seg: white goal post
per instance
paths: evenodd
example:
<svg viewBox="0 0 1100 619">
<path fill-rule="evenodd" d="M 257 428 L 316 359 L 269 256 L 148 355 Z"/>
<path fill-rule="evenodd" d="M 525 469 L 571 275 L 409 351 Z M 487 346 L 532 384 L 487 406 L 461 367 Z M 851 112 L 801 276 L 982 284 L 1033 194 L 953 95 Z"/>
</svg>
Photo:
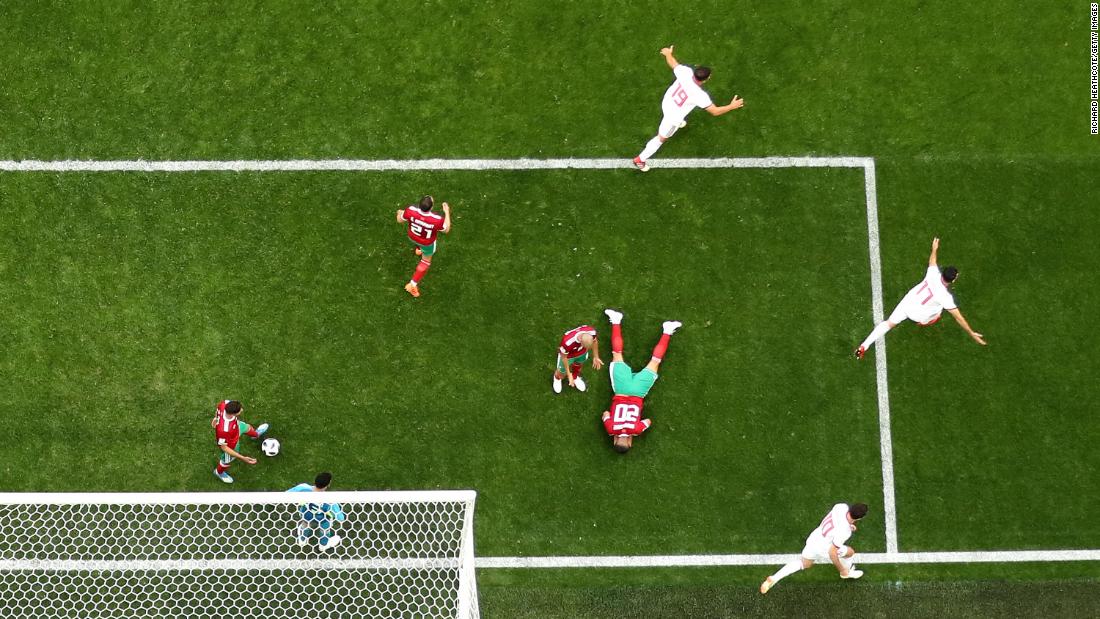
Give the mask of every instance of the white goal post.
<svg viewBox="0 0 1100 619">
<path fill-rule="evenodd" d="M 474 562 L 473 521 L 476 492 L 470 491 L 185 493 L 0 493 L 0 618 L 186 618 L 258 617 L 283 619 L 310 618 L 479 618 Z"/>
</svg>

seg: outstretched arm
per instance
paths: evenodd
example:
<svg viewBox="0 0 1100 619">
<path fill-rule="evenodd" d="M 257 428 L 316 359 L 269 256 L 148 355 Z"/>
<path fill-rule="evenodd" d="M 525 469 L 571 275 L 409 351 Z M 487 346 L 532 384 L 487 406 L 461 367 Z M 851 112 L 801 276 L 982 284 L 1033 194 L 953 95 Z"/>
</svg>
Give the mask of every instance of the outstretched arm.
<svg viewBox="0 0 1100 619">
<path fill-rule="evenodd" d="M 604 364 L 599 354 L 599 340 L 594 338 L 593 343 L 591 350 L 592 364 L 593 369 L 598 371 L 602 368 Z"/>
<path fill-rule="evenodd" d="M 403 215 L 404 210 L 397 210 L 396 213 L 396 219 L 398 223 L 405 223 L 406 221 Z"/>
<path fill-rule="evenodd" d="M 679 64 L 673 55 L 673 47 L 675 47 L 671 45 L 661 49 L 660 52 L 664 57 L 670 69 L 675 69 Z"/>
<path fill-rule="evenodd" d="M 743 99 L 735 95 L 729 104 L 722 106 L 718 106 L 713 104 L 704 109 L 713 116 L 719 116 L 731 111 L 742 107 L 744 103 Z"/>
<path fill-rule="evenodd" d="M 963 329 L 978 343 L 982 345 L 987 345 L 982 334 L 977 332 L 972 329 L 958 308 L 948 310 L 948 311 Z M 933 260 L 935 255 L 933 251 Z"/>
<path fill-rule="evenodd" d="M 932 248 L 931 253 L 929 259 L 929 266 L 937 266 L 937 255 L 939 244 L 939 238 L 935 237 L 932 242 Z"/>
<path fill-rule="evenodd" d="M 226 445 L 220 445 L 221 450 L 232 457 L 238 459 L 247 463 L 248 464 L 256 464 L 256 459 L 239 453 Z"/>
<path fill-rule="evenodd" d="M 451 214 L 449 205 L 447 202 L 443 202 L 442 207 L 445 217 L 442 229 L 443 233 L 449 233 L 451 226 Z"/>
</svg>

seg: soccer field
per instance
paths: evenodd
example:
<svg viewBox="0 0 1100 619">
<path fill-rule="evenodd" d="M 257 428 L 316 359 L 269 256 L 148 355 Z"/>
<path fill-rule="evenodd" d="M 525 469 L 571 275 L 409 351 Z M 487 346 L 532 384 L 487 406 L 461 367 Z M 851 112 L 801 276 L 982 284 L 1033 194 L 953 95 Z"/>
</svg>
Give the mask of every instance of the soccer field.
<svg viewBox="0 0 1100 619">
<path fill-rule="evenodd" d="M 0 140 L 0 332 L 5 340 L 0 398 L 12 439 L 0 460 L 0 491 L 222 491 L 208 419 L 215 400 L 240 399 L 248 422 L 270 422 L 284 452 L 251 468 L 236 462 L 234 490 L 283 490 L 329 468 L 339 489 L 476 488 L 476 549 L 485 566 L 500 558 L 790 555 L 836 501 L 865 501 L 872 509 L 851 542 L 864 553 L 1032 551 L 1036 563 L 870 564 L 861 582 L 840 582 L 829 565 L 792 577 L 763 599 L 754 589 L 774 566 L 479 569 L 484 616 L 791 616 L 813 600 L 821 613 L 863 607 L 876 617 L 904 607 L 918 615 L 1095 614 L 1098 561 L 1044 562 L 1055 551 L 1100 549 L 1097 397 L 1096 264 L 1098 140 L 1087 124 L 1088 3 L 1028 7 L 1025 13 L 907 2 L 878 7 L 687 3 L 670 20 L 648 3 L 519 4 L 431 2 L 409 9 L 375 2 L 349 7 L 254 4 L 5 6 L 9 36 L 8 122 Z M 626 361 L 644 366 L 664 319 L 682 320 L 645 408 L 655 425 L 625 457 L 612 452 L 598 419 L 611 397 L 607 374 L 585 369 L 589 392 L 549 390 L 560 333 L 583 322 L 595 325 L 609 361 L 606 306 L 622 309 Z M 941 236 L 940 263 L 960 266 L 955 299 L 989 346 L 979 348 L 949 319 L 927 329 L 905 323 L 887 336 L 888 364 L 850 355 L 872 326 L 876 274 L 886 313 L 923 274 L 932 236 Z M 720 104 L 739 93 L 747 106 L 719 119 L 697 111 L 641 175 L 628 163 L 654 131 L 669 73 L 656 49 L 671 42 L 682 60 L 716 67 L 707 88 Z M 416 263 L 393 212 L 428 192 L 451 203 L 456 218 L 415 301 L 401 289 Z M 194 171 L 92 171 L 15 162 L 64 160 L 253 162 L 299 170 L 233 171 L 218 162 Z M 371 162 L 614 158 L 592 169 L 440 169 Z M 775 156 L 860 158 L 852 167 L 694 167 L 728 156 L 756 166 Z M 316 160 L 362 161 L 319 171 Z"/>
</svg>

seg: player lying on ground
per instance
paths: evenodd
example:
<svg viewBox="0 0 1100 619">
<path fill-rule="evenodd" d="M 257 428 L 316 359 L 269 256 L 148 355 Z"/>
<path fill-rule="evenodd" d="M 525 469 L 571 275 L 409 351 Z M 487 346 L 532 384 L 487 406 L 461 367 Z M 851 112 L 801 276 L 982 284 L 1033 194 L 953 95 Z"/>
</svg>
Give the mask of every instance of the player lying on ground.
<svg viewBox="0 0 1100 619">
<path fill-rule="evenodd" d="M 599 371 L 603 367 L 603 362 L 599 356 L 599 348 L 596 330 L 592 327 L 587 325 L 582 325 L 566 332 L 560 342 L 556 367 L 552 384 L 554 393 L 562 393 L 562 376 L 568 377 L 568 384 L 582 392 L 586 391 L 586 385 L 580 374 L 584 363 L 591 357 L 593 370 Z"/>
<path fill-rule="evenodd" d="M 415 247 L 415 255 L 420 256 L 420 260 L 409 283 L 405 285 L 405 290 L 414 297 L 420 296 L 418 287 L 419 283 L 431 265 L 436 249 L 438 232 L 449 233 L 451 225 L 451 215 L 448 203 L 444 202 L 442 206 L 444 214 L 441 216 L 433 212 L 434 200 L 432 196 L 424 195 L 417 205 L 409 205 L 405 209 L 397 211 L 396 218 L 399 223 L 408 223 L 408 237 Z"/>
<path fill-rule="evenodd" d="M 297 506 L 301 520 L 298 525 L 295 534 L 296 540 L 300 546 L 307 546 L 314 535 L 318 536 L 318 548 L 322 550 L 330 550 L 340 544 L 343 539 L 333 531 L 334 522 L 342 522 L 347 518 L 338 503 L 310 503 Z M 303 482 L 291 488 L 286 492 L 323 492 L 328 489 L 332 479 L 332 474 L 328 472 L 323 472 L 317 475 L 313 484 Z"/>
<path fill-rule="evenodd" d="M 648 142 L 642 151 L 633 161 L 637 168 L 644 172 L 650 170 L 647 162 L 656 152 L 677 130 L 686 126 L 686 116 L 697 107 L 704 109 L 714 116 L 719 116 L 743 106 L 744 101 L 735 95 L 729 104 L 722 106 L 715 105 L 707 92 L 701 86 L 711 77 L 711 68 L 703 66 L 692 67 L 680 64 L 673 55 L 673 45 L 660 50 L 668 65 L 673 71 L 675 80 L 666 91 L 662 101 L 663 118 L 659 126 L 657 135 Z"/>
<path fill-rule="evenodd" d="M 941 271 L 937 264 L 939 237 L 933 239 L 926 275 L 923 281 L 912 288 L 899 303 L 886 321 L 879 323 L 855 351 L 856 359 L 862 359 L 871 345 L 893 328 L 906 319 L 911 320 L 923 326 L 929 326 L 939 321 L 943 308 L 947 310 L 964 330 L 979 344 L 986 345 L 982 335 L 972 329 L 956 305 L 948 287 L 957 279 L 958 269 L 950 265 Z"/>
<path fill-rule="evenodd" d="M 854 567 L 853 557 L 855 553 L 854 548 L 843 545 L 857 528 L 855 523 L 864 517 L 868 510 L 867 504 L 859 503 L 852 505 L 842 503 L 835 505 L 808 537 L 800 558 L 785 565 L 761 584 L 760 592 L 765 595 L 778 581 L 795 572 L 811 568 L 816 563 L 832 563 L 837 569 L 842 579 L 859 579 L 864 573 Z"/>
<path fill-rule="evenodd" d="M 623 343 L 621 332 L 622 313 L 606 308 L 605 313 L 612 325 L 612 361 L 609 368 L 613 394 L 610 411 L 604 411 L 602 418 L 606 432 L 612 437 L 613 448 L 619 453 L 626 453 L 631 448 L 633 437 L 641 434 L 651 426 L 651 420 L 641 418 L 645 398 L 658 377 L 658 369 L 665 353 L 671 336 L 683 324 L 677 321 L 667 321 L 662 324 L 663 334 L 653 350 L 651 360 L 641 371 L 635 373 L 622 357 Z"/>
<path fill-rule="evenodd" d="M 233 479 L 227 472 L 231 462 L 235 459 L 239 459 L 253 466 L 257 462 L 255 458 L 242 455 L 236 451 L 241 433 L 258 441 L 270 427 L 266 422 L 254 429 L 247 423 L 237 418 L 243 410 L 240 401 L 224 400 L 217 405 L 215 416 L 211 423 L 215 431 L 217 443 L 222 452 L 214 474 L 225 483 L 233 483 Z"/>
</svg>

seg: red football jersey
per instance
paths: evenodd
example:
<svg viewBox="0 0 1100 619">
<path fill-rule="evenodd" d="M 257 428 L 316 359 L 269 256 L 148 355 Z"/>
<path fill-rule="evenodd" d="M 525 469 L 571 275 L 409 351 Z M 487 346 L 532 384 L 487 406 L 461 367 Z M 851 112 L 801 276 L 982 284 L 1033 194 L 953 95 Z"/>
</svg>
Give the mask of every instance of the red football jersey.
<svg viewBox="0 0 1100 619">
<path fill-rule="evenodd" d="M 587 349 L 583 346 L 579 340 L 581 335 L 589 335 L 596 338 L 596 330 L 592 327 L 587 325 L 583 325 L 566 332 L 563 336 L 560 343 L 559 351 L 571 359 L 583 355 Z"/>
<path fill-rule="evenodd" d="M 430 245 L 435 242 L 445 220 L 444 216 L 431 212 L 426 213 L 414 206 L 408 206 L 403 213 L 403 217 L 408 224 L 408 235 L 411 240 L 422 245 Z"/>
<path fill-rule="evenodd" d="M 612 398 L 610 416 L 604 421 L 605 429 L 609 435 L 616 436 L 628 435 L 633 436 L 639 435 L 651 426 L 651 420 L 640 418 L 643 407 L 643 398 L 635 396 L 616 395 Z"/>
<path fill-rule="evenodd" d="M 236 418 L 231 418 L 224 414 L 226 405 L 231 400 L 224 400 L 217 405 L 215 418 L 216 422 L 215 428 L 215 432 L 218 445 L 225 445 L 234 450 L 238 444 L 240 433 L 239 426 Z"/>
</svg>

